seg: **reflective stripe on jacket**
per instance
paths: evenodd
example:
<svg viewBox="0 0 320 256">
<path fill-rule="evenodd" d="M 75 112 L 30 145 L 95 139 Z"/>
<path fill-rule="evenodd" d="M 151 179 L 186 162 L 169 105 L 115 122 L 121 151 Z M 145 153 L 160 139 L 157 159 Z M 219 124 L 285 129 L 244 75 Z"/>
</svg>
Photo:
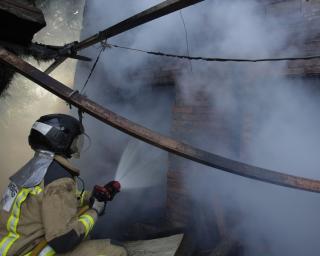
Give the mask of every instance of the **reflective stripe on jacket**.
<svg viewBox="0 0 320 256">
<path fill-rule="evenodd" d="M 56 254 L 54 250 L 48 245 L 49 246 L 47 246 L 43 249 L 41 251 L 38 255 L 39 256 L 54 256 Z M 31 256 L 32 252 L 32 251 L 30 252 L 23 256 Z"/>
<path fill-rule="evenodd" d="M 3 256 L 7 256 L 10 250 L 20 237 L 21 230 L 18 230 L 19 222 L 21 219 L 21 215 L 22 205 L 28 197 L 30 193 L 33 196 L 39 195 L 42 191 L 42 187 L 38 186 L 34 188 L 22 188 L 17 195 L 11 207 L 11 210 L 9 214 L 4 214 L 7 215 L 6 222 L 4 222 L 6 231 L 6 235 L 3 235 L 3 236 L 0 243 L 0 255 Z M 3 233 L 5 232 L 0 232 Z"/>
<path fill-rule="evenodd" d="M 29 253 L 44 237 L 48 242 L 48 246 L 41 251 L 40 256 L 50 256 L 55 255 L 55 251 L 58 253 L 64 253 L 71 250 L 81 242 L 83 238 L 87 236 L 92 229 L 97 218 L 96 212 L 92 210 L 88 210 L 84 215 L 77 217 L 77 213 L 79 204 L 76 193 L 76 183 L 73 178 L 65 177 L 57 175 L 46 182 L 46 177 L 38 186 L 31 188 L 19 188 L 19 189 L 9 211 L 0 208 L 0 256 L 7 256 L 30 255 Z M 56 158 L 47 171 L 55 174 L 67 167 Z"/>
</svg>

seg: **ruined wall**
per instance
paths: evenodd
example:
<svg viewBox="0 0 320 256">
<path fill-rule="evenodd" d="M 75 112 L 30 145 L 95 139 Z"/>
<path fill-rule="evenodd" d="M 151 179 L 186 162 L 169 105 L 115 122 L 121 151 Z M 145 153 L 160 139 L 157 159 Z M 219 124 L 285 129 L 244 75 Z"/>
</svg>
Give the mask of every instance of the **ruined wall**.
<svg viewBox="0 0 320 256">
<path fill-rule="evenodd" d="M 306 56 L 313 55 L 319 55 L 320 39 L 319 25 L 320 23 L 320 2 L 316 0 L 283 0 L 279 1 L 269 0 L 265 0 L 261 2 L 265 5 L 265 11 L 266 15 L 273 15 L 282 18 L 282 23 L 278 25 L 285 30 L 290 32 L 292 40 L 288 43 L 288 47 L 295 47 L 299 49 L 301 56 L 306 55 Z M 288 75 L 318 75 L 320 72 L 320 61 L 318 60 L 288 62 Z"/>
<path fill-rule="evenodd" d="M 286 68 L 281 68 L 277 71 L 269 65 L 246 65 L 241 69 L 228 64 L 221 69 L 219 75 L 223 74 L 227 77 L 240 71 L 242 75 L 243 85 L 228 83 L 212 85 L 221 88 L 219 97 L 226 99 L 225 95 L 232 95 L 239 100 L 235 103 L 236 109 L 232 115 L 227 115 L 221 109 L 215 106 L 216 102 L 206 94 L 206 90 L 198 92 L 191 100 L 187 98 L 177 88 L 175 105 L 173 109 L 173 116 L 174 120 L 172 129 L 173 135 L 181 140 L 203 148 L 209 151 L 246 162 L 250 162 L 251 158 L 248 148 L 253 139 L 253 135 L 258 124 L 257 120 L 264 117 L 256 116 L 255 110 L 260 106 L 255 105 L 252 91 L 265 81 L 279 76 L 296 77 L 300 78 L 320 75 L 320 60 L 290 61 L 283 64 Z M 201 219 L 199 209 L 205 215 L 208 210 L 210 215 L 216 219 L 216 229 L 212 229 L 213 237 L 215 230 L 222 232 L 228 232 L 228 227 L 234 226 L 235 216 L 240 220 L 241 212 L 231 213 L 220 209 L 219 198 L 214 187 L 216 183 L 214 175 L 210 176 L 211 170 L 204 171 L 198 165 L 171 155 L 168 175 L 168 191 L 167 195 L 168 219 L 175 225 L 181 225 L 190 226 L 195 220 L 190 217 L 195 214 Z M 277 19 L 279 28 L 289 35 L 286 52 L 291 48 L 294 56 L 319 55 L 320 51 L 320 2 L 313 0 L 277 0 L 261 0 L 261 13 L 266 17 L 271 16 Z M 201 203 L 195 198 L 194 194 L 197 189 L 196 184 L 206 184 L 204 188 L 206 193 L 199 193 L 198 198 Z M 184 81 L 198 87 L 199 80 L 190 74 L 190 80 Z M 194 184 L 190 179 L 186 180 L 185 173 L 194 178 Z M 224 212 L 220 219 L 217 217 L 220 210 Z M 204 223 L 209 227 L 215 227 L 212 223 Z M 268 247 L 263 247 L 265 253 Z M 203 175 L 199 175 L 200 168 Z M 208 185 L 211 179 L 212 186 Z M 205 183 L 200 181 L 205 178 Z M 280 51 L 278 56 L 282 56 Z"/>
</svg>

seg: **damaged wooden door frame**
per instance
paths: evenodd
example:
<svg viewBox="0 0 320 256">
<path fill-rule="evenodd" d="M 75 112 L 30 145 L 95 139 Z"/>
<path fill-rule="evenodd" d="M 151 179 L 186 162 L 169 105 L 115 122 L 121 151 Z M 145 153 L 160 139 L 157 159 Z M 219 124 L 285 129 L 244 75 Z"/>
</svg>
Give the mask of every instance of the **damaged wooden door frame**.
<svg viewBox="0 0 320 256">
<path fill-rule="evenodd" d="M 258 167 L 237 161 L 232 160 L 200 149 L 176 140 L 146 128 L 123 117 L 98 104 L 70 88 L 29 64 L 12 53 L 0 47 L 0 61 L 17 72 L 54 94 L 65 101 L 106 124 L 111 126 L 123 132 L 147 143 L 182 157 L 202 164 L 220 170 L 248 178 L 282 186 L 313 192 L 320 193 L 320 181 L 286 174 Z"/>
</svg>

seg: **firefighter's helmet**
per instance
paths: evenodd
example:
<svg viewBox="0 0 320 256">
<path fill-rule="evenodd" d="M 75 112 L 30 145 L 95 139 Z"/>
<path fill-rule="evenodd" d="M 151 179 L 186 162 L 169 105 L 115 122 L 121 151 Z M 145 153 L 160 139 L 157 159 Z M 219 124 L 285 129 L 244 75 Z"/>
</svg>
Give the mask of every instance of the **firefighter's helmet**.
<svg viewBox="0 0 320 256">
<path fill-rule="evenodd" d="M 83 143 L 83 136 L 84 130 L 83 126 L 80 121 L 73 117 L 68 115 L 62 114 L 52 114 L 40 117 L 40 119 L 35 122 L 30 132 L 29 139 L 29 144 L 33 150 L 37 151 L 42 150 L 48 151 L 70 158 L 74 154 L 79 154 Z"/>
</svg>

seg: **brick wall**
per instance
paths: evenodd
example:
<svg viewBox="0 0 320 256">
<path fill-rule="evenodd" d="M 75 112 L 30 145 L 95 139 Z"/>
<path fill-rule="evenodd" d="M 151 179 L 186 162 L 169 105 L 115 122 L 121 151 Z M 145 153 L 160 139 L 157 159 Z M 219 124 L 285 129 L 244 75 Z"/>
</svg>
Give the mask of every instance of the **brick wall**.
<svg viewBox="0 0 320 256">
<path fill-rule="evenodd" d="M 280 27 L 290 34 L 291 39 L 287 46 L 293 46 L 297 48 L 301 56 L 306 55 L 320 55 L 320 33 L 319 29 L 320 19 L 320 2 L 317 0 L 265 0 L 261 2 L 265 5 L 265 11 L 266 15 L 271 15 L 276 17 L 282 21 L 279 25 Z M 288 62 L 288 75 L 293 75 L 297 76 L 306 75 L 318 75 L 320 72 L 320 60 L 314 60 L 310 61 L 294 61 Z"/>
<path fill-rule="evenodd" d="M 243 108 L 240 101 L 238 113 L 233 117 L 234 121 L 226 120 L 224 114 L 218 112 L 214 107 L 214 103 L 203 93 L 199 92 L 191 102 L 184 100 L 177 89 L 175 105 L 173 108 L 173 121 L 172 132 L 174 137 L 197 146 L 197 137 L 201 134 L 206 134 L 208 138 L 215 142 L 215 147 L 205 149 L 213 151 L 218 147 L 220 152 L 224 152 L 228 155 L 232 155 L 244 161 L 249 157 L 246 151 L 247 146 L 251 141 L 254 128 L 252 121 L 253 115 L 250 110 L 250 104 Z M 261 4 L 263 5 L 264 15 L 272 16 L 280 18 L 279 26 L 290 34 L 291 39 L 288 43 L 288 46 L 294 46 L 298 51 L 300 56 L 309 55 L 320 55 L 320 1 L 314 0 L 261 0 Z M 193 207 L 193 203 L 189 193 L 192 188 L 184 179 L 186 172 L 190 173 L 195 172 L 190 166 L 190 162 L 171 155 L 168 174 L 168 182 L 167 205 L 168 219 L 175 225 L 188 225 L 190 221 L 190 211 Z M 311 61 L 292 61 L 287 63 L 288 67 L 284 75 L 291 76 L 318 76 L 320 73 L 320 60 L 313 60 Z M 265 69 L 253 73 L 255 77 L 249 74 L 246 78 L 248 84 L 254 84 L 259 78 L 265 78 L 268 71 Z M 243 94 L 241 98 L 250 102 L 250 92 L 244 87 L 241 88 Z M 226 93 L 240 93 L 234 91 L 234 88 L 228 88 Z M 220 220 L 220 226 L 227 221 L 222 218 Z M 229 126 L 236 127 L 236 131 Z M 219 86 L 223 87 L 225 85 L 221 84 Z"/>
<path fill-rule="evenodd" d="M 230 120 L 225 120 L 225 116 L 217 111 L 212 105 L 211 99 L 204 93 L 199 92 L 192 101 L 192 103 L 182 99 L 179 90 L 176 90 L 176 98 L 173 110 L 172 136 L 181 141 L 194 145 L 212 152 L 217 151 L 227 153 L 225 154 L 239 155 L 239 145 L 241 138 L 235 135 L 231 128 L 236 126 L 230 125 Z M 185 180 L 185 172 L 188 172 L 188 178 L 193 176 L 196 178 L 199 174 L 196 168 L 191 167 L 193 163 L 180 157 L 171 155 L 169 159 L 169 169 L 167 177 L 168 183 L 167 201 L 168 219 L 176 225 L 187 225 L 190 221 L 190 214 L 194 205 L 193 199 L 190 196 L 189 191 L 193 189 L 187 185 L 190 181 Z M 210 139 L 213 143 L 208 144 L 204 147 L 202 140 Z"/>
</svg>

